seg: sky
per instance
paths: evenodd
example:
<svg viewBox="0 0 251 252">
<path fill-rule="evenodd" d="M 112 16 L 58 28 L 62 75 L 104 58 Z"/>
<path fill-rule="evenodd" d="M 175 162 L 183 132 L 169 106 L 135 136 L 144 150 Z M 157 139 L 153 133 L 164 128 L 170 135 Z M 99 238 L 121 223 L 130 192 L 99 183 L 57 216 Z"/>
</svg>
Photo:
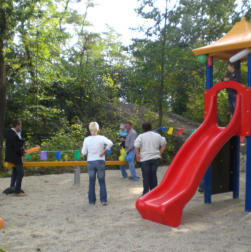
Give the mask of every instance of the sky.
<svg viewBox="0 0 251 252">
<path fill-rule="evenodd" d="M 89 31 L 98 32 L 103 32 L 107 31 L 107 25 L 112 28 L 118 33 L 122 35 L 121 41 L 125 45 L 131 44 L 131 38 L 143 36 L 143 33 L 141 36 L 138 32 L 130 30 L 131 27 L 135 28 L 140 26 L 146 21 L 137 15 L 134 9 L 138 7 L 138 3 L 137 0 L 95 0 L 96 7 L 88 9 L 87 20 L 94 25 Z M 78 4 L 77 9 L 80 11 L 79 5 L 83 5 L 83 0 Z M 159 1 L 160 4 L 166 1 L 160 0 Z"/>
<path fill-rule="evenodd" d="M 134 10 L 137 6 L 137 0 L 95 0 L 96 7 L 92 8 L 89 8 L 87 16 L 87 20 L 93 25 L 89 30 L 95 32 L 99 32 L 99 33 L 107 31 L 107 25 L 112 28 L 118 33 L 122 35 L 121 40 L 124 45 L 130 44 L 132 36 L 140 36 L 137 32 L 130 30 L 130 27 L 136 27 L 143 22 L 141 18 L 137 16 L 136 12 Z"/>
<path fill-rule="evenodd" d="M 121 42 L 125 45 L 129 45 L 131 42 L 131 38 L 143 38 L 144 34 L 132 30 L 129 28 L 136 28 L 145 23 L 147 21 L 142 18 L 136 14 L 135 9 L 139 7 L 139 4 L 137 0 L 93 0 L 96 6 L 88 9 L 87 19 L 93 26 L 88 29 L 89 31 L 96 32 L 100 33 L 108 31 L 107 25 L 112 28 L 118 33 L 122 35 Z M 80 13 L 85 11 L 85 0 L 80 0 L 79 3 L 71 7 L 78 10 Z M 165 7 L 165 0 L 156 0 L 156 6 L 164 11 Z M 180 1 L 177 0 L 169 0 L 168 3 L 171 8 Z M 239 3 L 239 1 L 236 2 Z"/>
</svg>

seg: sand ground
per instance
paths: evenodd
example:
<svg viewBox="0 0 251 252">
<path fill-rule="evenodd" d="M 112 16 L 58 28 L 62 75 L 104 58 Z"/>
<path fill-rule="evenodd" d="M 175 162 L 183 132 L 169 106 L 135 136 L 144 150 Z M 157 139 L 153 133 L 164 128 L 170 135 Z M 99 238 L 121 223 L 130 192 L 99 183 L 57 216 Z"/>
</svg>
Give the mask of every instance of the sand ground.
<svg viewBox="0 0 251 252">
<path fill-rule="evenodd" d="M 212 204 L 203 204 L 203 194 L 197 192 L 190 202 L 184 207 L 182 224 L 177 228 L 173 228 L 142 219 L 135 207 L 135 201 L 142 192 L 142 178 L 136 182 L 122 178 L 119 170 L 107 170 L 106 179 L 109 205 L 103 207 L 99 202 L 94 206 L 90 206 L 87 199 L 88 185 L 88 174 L 81 173 L 81 182 L 79 186 L 73 185 L 73 174 L 34 176 L 24 177 L 23 188 L 28 196 L 20 198 L 0 194 L 0 217 L 4 219 L 5 225 L 0 231 L 0 248 L 10 252 L 30 252 L 34 251 L 51 252 L 81 252 L 85 251 L 132 252 L 198 251 L 246 251 L 251 251 L 251 213 L 245 212 L 245 173 L 240 173 L 240 199 L 232 199 L 232 193 L 219 194 L 212 197 Z M 9 186 L 9 178 L 0 178 L 0 192 Z M 159 181 L 163 176 L 167 167 L 160 167 L 158 171 Z M 97 200 L 99 199 L 99 186 L 96 184 Z M 141 174 L 138 168 L 136 173 Z"/>
</svg>

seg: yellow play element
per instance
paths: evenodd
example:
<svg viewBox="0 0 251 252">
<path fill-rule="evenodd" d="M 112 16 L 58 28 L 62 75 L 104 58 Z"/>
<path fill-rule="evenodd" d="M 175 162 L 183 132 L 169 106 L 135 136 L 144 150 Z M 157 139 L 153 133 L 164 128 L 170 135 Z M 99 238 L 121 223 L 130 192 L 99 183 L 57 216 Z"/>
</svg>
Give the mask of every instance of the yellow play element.
<svg viewBox="0 0 251 252">
<path fill-rule="evenodd" d="M 85 166 L 87 165 L 87 161 L 36 161 L 34 162 L 24 162 L 23 165 L 25 167 L 57 167 L 74 166 Z M 113 166 L 122 165 L 128 165 L 128 162 L 124 161 L 107 161 L 105 162 L 106 166 Z M 14 166 L 14 164 L 9 163 L 5 162 L 5 167 L 10 168 Z"/>
<path fill-rule="evenodd" d="M 245 17 L 242 17 L 241 21 L 236 23 L 230 31 L 221 38 L 215 42 L 209 45 L 199 48 L 192 50 L 195 55 L 197 56 L 199 55 L 206 54 L 210 56 L 214 56 L 214 58 L 218 59 L 227 60 L 232 56 L 244 49 L 250 49 L 251 47 L 251 23 L 246 21 Z M 241 59 L 242 61 L 247 60 L 247 56 Z"/>
<path fill-rule="evenodd" d="M 6 162 L 4 162 L 4 167 L 9 168 L 14 167 L 12 166 L 16 166 L 12 163 Z"/>
<path fill-rule="evenodd" d="M 125 161 L 126 154 L 127 154 L 124 148 L 121 148 L 120 151 L 119 161 Z"/>
</svg>

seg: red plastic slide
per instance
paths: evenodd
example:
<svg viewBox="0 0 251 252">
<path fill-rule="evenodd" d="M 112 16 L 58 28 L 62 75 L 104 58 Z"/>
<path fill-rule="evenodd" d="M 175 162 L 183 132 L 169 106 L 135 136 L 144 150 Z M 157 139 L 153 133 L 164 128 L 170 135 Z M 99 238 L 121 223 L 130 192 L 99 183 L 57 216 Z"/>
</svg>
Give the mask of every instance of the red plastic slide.
<svg viewBox="0 0 251 252">
<path fill-rule="evenodd" d="M 232 136 L 239 135 L 245 136 L 250 135 L 251 129 L 251 89 L 236 82 L 232 81 L 218 83 L 209 90 L 205 91 L 205 119 L 201 126 L 194 132 L 181 148 L 170 165 L 162 181 L 156 188 L 137 200 L 136 207 L 143 218 L 163 224 L 175 227 L 179 226 L 181 222 L 183 209 L 186 204 L 192 197 L 195 193 L 202 178 L 207 169 L 217 153 L 219 152 L 222 147 Z M 228 88 L 233 89 L 237 91 L 235 112 L 229 124 L 225 128 L 217 126 L 217 93 L 221 90 Z"/>
</svg>

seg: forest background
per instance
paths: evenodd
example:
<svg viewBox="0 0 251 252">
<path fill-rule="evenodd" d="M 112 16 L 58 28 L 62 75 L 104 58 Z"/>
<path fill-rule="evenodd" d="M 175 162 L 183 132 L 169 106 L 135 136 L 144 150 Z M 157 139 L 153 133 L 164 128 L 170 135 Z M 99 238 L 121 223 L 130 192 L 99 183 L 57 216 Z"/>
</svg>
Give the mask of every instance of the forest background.
<svg viewBox="0 0 251 252">
<path fill-rule="evenodd" d="M 251 1 L 245 0 L 177 0 L 175 6 L 171 7 L 169 0 L 165 0 L 165 9 L 159 9 L 154 0 L 138 0 L 139 6 L 135 11 L 146 20 L 145 25 L 135 28 L 144 34 L 142 39 L 135 38 L 129 46 L 122 45 L 119 35 L 112 29 L 105 33 L 90 32 L 91 23 L 87 19 L 89 10 L 95 7 L 95 0 L 0 0 L 0 168 L 3 172 L 4 148 L 4 136 L 14 119 L 20 118 L 23 123 L 23 134 L 26 141 L 26 148 L 40 145 L 43 150 L 69 150 L 80 149 L 84 138 L 88 134 L 88 122 L 97 121 L 101 127 L 100 134 L 104 134 L 115 143 L 119 143 L 118 130 L 121 122 L 130 121 L 138 132 L 142 132 L 141 123 L 146 120 L 152 121 L 155 130 L 162 126 L 173 127 L 177 125 L 169 125 L 166 112 L 172 112 L 196 122 L 203 121 L 203 99 L 205 84 L 205 64 L 200 64 L 192 53 L 192 49 L 207 45 L 218 39 L 231 29 L 244 15 L 247 21 L 251 22 Z M 226 92 L 222 91 L 217 98 L 223 104 L 217 109 L 223 124 L 228 121 L 227 98 Z M 164 162 L 170 162 L 177 149 L 175 139 L 165 132 L 168 142 L 168 150 L 164 157 Z M 226 62 L 214 61 L 214 83 L 221 80 L 226 72 Z M 74 2 L 78 2 L 85 11 L 82 15 L 69 6 Z M 109 159 L 118 160 L 118 145 L 115 145 Z M 73 160 L 73 153 L 62 155 L 62 160 Z M 246 72 L 242 72 L 243 83 L 246 83 Z M 133 106 L 130 114 L 126 113 L 124 109 Z M 38 160 L 40 156 L 34 155 L 32 160 Z"/>
</svg>

